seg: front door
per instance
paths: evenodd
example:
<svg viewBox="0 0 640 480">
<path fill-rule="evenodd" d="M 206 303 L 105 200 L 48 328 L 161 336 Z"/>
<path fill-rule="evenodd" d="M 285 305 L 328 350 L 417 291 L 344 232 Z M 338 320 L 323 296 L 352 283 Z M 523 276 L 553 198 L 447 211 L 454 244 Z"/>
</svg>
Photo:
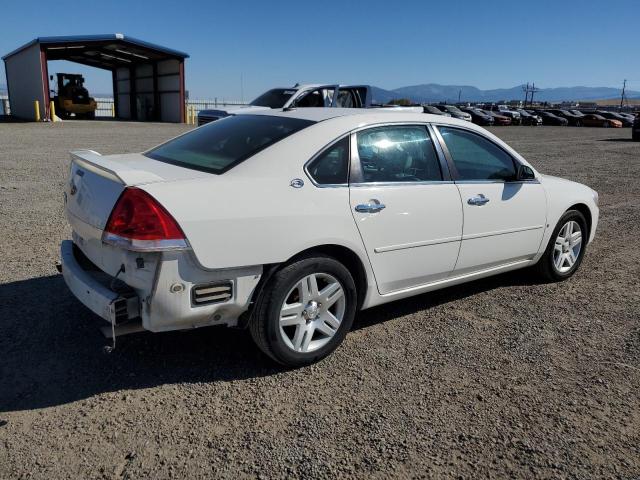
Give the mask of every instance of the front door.
<svg viewBox="0 0 640 480">
<path fill-rule="evenodd" d="M 542 185 L 536 180 L 516 181 L 517 162 L 502 148 L 484 136 L 461 128 L 439 126 L 438 130 L 442 136 L 450 157 L 454 177 L 462 199 L 464 222 L 462 244 L 454 273 L 461 274 L 521 260 L 531 259 L 539 250 L 546 223 L 546 197 Z"/>
<path fill-rule="evenodd" d="M 448 177 L 448 172 L 438 157 L 429 131 L 425 125 L 394 125 L 371 128 L 357 132 L 353 140 L 352 171 L 350 183 L 350 201 L 352 212 L 369 257 L 380 293 L 384 294 L 420 285 L 445 278 L 451 273 L 455 265 L 460 245 L 462 230 L 462 207 L 457 187 Z"/>
</svg>

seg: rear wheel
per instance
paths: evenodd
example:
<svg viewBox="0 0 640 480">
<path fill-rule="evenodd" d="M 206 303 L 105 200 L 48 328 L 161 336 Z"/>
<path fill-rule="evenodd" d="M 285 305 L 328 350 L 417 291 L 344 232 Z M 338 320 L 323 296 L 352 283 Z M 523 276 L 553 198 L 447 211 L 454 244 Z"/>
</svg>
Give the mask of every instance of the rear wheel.
<svg viewBox="0 0 640 480">
<path fill-rule="evenodd" d="M 569 210 L 562 217 L 556 226 L 549 241 L 547 248 L 536 266 L 538 273 L 545 279 L 549 281 L 562 281 L 572 276 L 578 268 L 581 263 L 585 253 L 588 236 L 587 224 L 583 214 L 576 210 Z"/>
<path fill-rule="evenodd" d="M 258 300 L 250 322 L 250 332 L 258 347 L 266 354 L 279 363 L 293 367 L 304 366 L 318 361 L 330 354 L 339 346 L 350 329 L 355 315 L 357 298 L 354 280 L 348 270 L 339 262 L 331 257 L 318 255 L 300 258 L 276 272 Z"/>
</svg>

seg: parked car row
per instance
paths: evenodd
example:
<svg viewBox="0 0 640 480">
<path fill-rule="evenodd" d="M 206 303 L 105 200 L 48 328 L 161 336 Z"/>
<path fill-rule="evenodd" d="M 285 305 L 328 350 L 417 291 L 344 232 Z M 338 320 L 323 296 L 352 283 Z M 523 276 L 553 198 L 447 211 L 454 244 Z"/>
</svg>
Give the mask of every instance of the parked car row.
<svg viewBox="0 0 640 480">
<path fill-rule="evenodd" d="M 281 109 L 285 110 L 310 107 L 339 108 L 381 108 L 387 110 L 411 112 L 421 112 L 455 118 L 471 122 L 483 126 L 525 125 L 529 126 L 550 125 L 560 126 L 631 127 L 634 122 L 634 115 L 600 110 L 536 109 L 514 108 L 504 104 L 468 106 L 459 106 L 448 104 L 403 106 L 395 105 L 377 105 L 372 102 L 372 87 L 365 85 L 314 84 L 296 85 L 292 87 L 270 89 L 247 105 L 200 111 L 198 115 L 198 126 L 224 117 L 240 114 L 248 114 L 271 109 Z"/>
<path fill-rule="evenodd" d="M 455 107 L 448 105 L 430 105 L 424 107 L 425 113 L 432 113 L 444 115 L 450 114 L 455 108 L 470 115 L 473 123 L 484 126 L 497 125 L 495 126 L 518 125 L 539 126 L 537 125 L 607 127 L 619 128 L 624 127 L 632 127 L 635 121 L 636 129 L 634 134 L 637 138 L 640 134 L 637 117 L 632 114 L 600 110 L 534 109 L 511 108 L 505 105 Z M 460 115 L 455 118 L 464 118 Z"/>
</svg>

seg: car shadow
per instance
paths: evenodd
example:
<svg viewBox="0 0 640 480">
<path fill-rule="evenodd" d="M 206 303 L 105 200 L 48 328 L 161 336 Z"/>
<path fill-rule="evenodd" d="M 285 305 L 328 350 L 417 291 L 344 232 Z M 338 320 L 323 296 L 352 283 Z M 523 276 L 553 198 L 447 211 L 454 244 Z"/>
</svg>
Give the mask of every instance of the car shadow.
<svg viewBox="0 0 640 480">
<path fill-rule="evenodd" d="M 106 354 L 105 348 L 111 341 L 104 338 L 98 329 L 105 324 L 79 303 L 67 289 L 61 275 L 52 275 L 0 285 L 0 376 L 2 383 L 0 390 L 0 412 L 27 410 L 60 405 L 88 398 L 101 393 L 152 387 L 165 384 L 229 381 L 273 375 L 284 370 L 258 352 L 247 331 L 217 327 L 155 334 L 145 332 L 118 337 L 115 351 Z M 361 312 L 357 316 L 353 329 L 360 329 L 505 285 L 534 283 L 527 273 L 506 274 L 398 301 Z"/>
<path fill-rule="evenodd" d="M 633 138 L 608 138 L 604 139 L 600 139 L 597 141 L 608 142 L 636 142 L 638 141 L 631 139 Z"/>
</svg>

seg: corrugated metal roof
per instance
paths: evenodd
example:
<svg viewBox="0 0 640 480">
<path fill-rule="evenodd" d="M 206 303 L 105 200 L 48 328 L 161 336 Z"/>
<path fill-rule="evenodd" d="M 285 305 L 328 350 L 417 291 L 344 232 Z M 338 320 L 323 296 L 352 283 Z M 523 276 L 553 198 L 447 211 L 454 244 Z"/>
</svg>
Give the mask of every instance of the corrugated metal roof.
<svg viewBox="0 0 640 480">
<path fill-rule="evenodd" d="M 4 60 L 22 51 L 35 44 L 40 44 L 44 45 L 51 44 L 88 44 L 102 42 L 114 41 L 140 47 L 173 57 L 188 58 L 188 54 L 183 52 L 158 45 L 128 36 L 121 33 L 113 34 L 82 35 L 64 36 L 58 36 L 38 37 L 4 56 L 1 58 Z"/>
</svg>

